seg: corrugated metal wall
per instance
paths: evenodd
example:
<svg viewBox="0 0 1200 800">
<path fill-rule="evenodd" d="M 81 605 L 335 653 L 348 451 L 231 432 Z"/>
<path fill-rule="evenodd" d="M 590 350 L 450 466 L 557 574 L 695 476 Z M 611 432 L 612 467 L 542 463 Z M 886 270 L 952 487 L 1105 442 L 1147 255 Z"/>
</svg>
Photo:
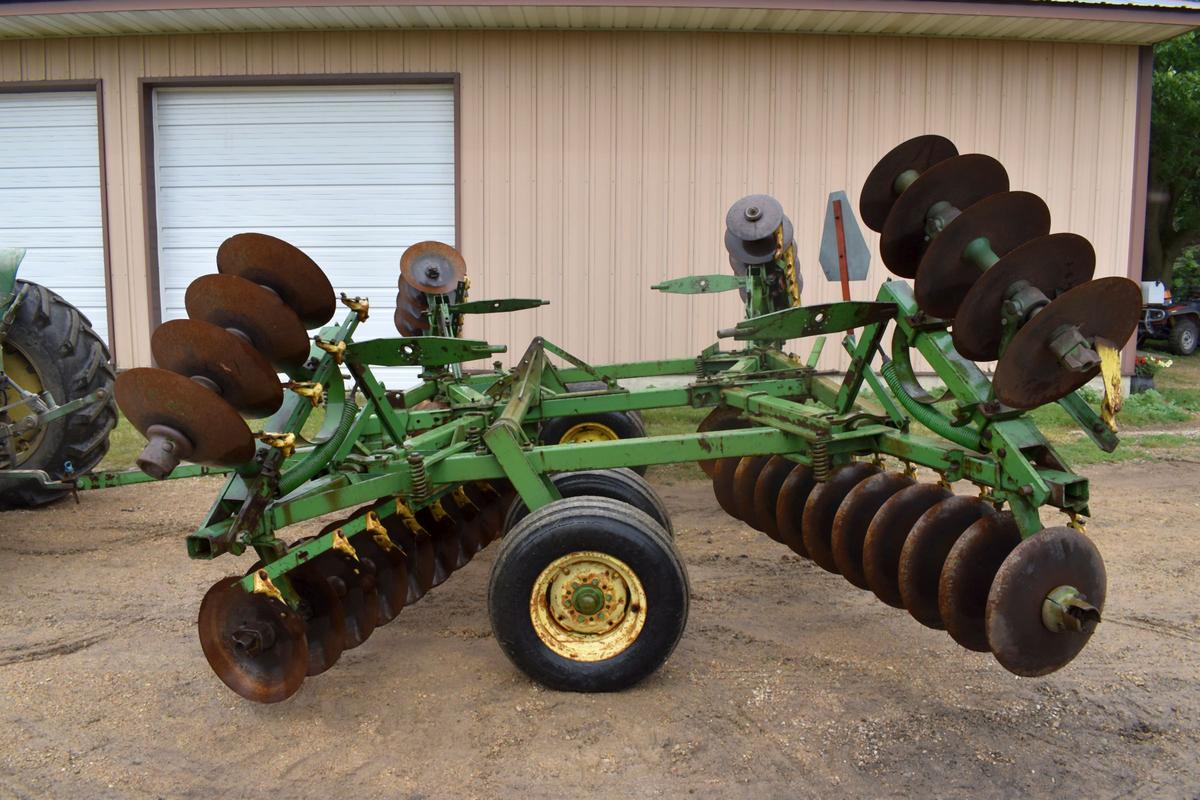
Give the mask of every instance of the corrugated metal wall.
<svg viewBox="0 0 1200 800">
<path fill-rule="evenodd" d="M 117 353 L 122 368 L 148 362 L 149 298 L 145 244 L 138 78 L 152 76 L 444 71 L 461 73 L 461 240 L 477 297 L 539 296 L 553 301 L 548 308 L 474 322 L 468 332 L 520 350 L 536 332 L 595 361 L 693 354 L 740 314 L 734 296 L 691 298 L 653 294 L 648 285 L 669 276 L 728 269 L 721 244 L 724 208 L 749 191 L 776 194 L 796 223 L 809 303 L 837 299 L 837 285 L 825 284 L 815 259 L 827 192 L 845 187 L 853 198 L 876 159 L 896 142 L 921 132 L 943 132 L 965 151 L 979 150 L 1001 158 L 1015 186 L 1045 195 L 1054 216 L 1054 230 L 1072 230 L 1092 238 L 1099 255 L 1098 275 L 1126 273 L 1133 166 L 1137 51 L 1134 47 L 982 41 L 738 34 L 576 33 L 390 33 L 377 32 L 183 36 L 0 42 L 0 81 L 103 78 L 108 203 Z M 854 285 L 855 297 L 867 298 L 886 271 L 876 262 L 870 285 Z M 845 361 L 838 347 L 828 347 L 824 367 Z"/>
</svg>

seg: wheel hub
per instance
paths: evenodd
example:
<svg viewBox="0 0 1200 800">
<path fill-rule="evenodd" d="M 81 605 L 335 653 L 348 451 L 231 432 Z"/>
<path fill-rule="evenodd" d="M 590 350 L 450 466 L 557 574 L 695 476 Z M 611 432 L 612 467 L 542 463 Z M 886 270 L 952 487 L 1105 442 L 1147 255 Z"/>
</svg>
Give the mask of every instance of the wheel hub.
<svg viewBox="0 0 1200 800">
<path fill-rule="evenodd" d="M 15 449 L 15 464 L 6 464 L 7 457 L 0 447 L 0 466 L 19 467 L 39 446 L 45 434 L 45 428 L 36 426 L 36 410 L 30 401 L 20 402 L 23 392 L 27 395 L 39 395 L 44 388 L 41 378 L 32 361 L 10 341 L 3 344 L 3 363 L 4 375 L 8 382 L 0 380 L 0 408 L 12 405 L 4 412 L 0 412 L 0 421 L 23 423 L 33 422 L 33 424 L 23 424 L 20 431 L 12 438 Z"/>
<path fill-rule="evenodd" d="M 577 444 L 604 441 L 614 441 L 620 438 L 615 431 L 603 424 L 592 422 L 581 422 L 568 429 L 560 439 L 560 443 L 573 443 Z"/>
<path fill-rule="evenodd" d="M 616 656 L 633 644 L 643 627 L 646 609 L 645 591 L 635 573 L 623 562 L 607 554 L 595 551 L 579 551 L 559 558 L 542 570 L 535 582 L 531 596 L 531 619 L 535 631 L 544 644 L 557 654 L 578 661 L 599 661 Z"/>
</svg>

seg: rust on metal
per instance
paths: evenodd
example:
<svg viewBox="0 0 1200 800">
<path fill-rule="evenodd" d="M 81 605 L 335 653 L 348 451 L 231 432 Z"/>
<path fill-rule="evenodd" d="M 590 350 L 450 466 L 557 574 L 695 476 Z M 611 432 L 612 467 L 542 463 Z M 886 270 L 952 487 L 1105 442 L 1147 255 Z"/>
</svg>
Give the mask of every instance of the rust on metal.
<svg viewBox="0 0 1200 800">
<path fill-rule="evenodd" d="M 868 462 L 855 462 L 838 468 L 832 472 L 828 480 L 817 484 L 813 489 L 806 502 L 802 520 L 804 545 L 811 559 L 825 570 L 837 574 L 838 570 L 832 551 L 833 524 L 838 508 L 852 489 L 865 480 L 880 472 L 879 468 Z"/>
<path fill-rule="evenodd" d="M 219 273 L 238 276 L 270 289 L 295 312 L 306 328 L 315 328 L 326 324 L 333 316 L 336 306 L 334 290 L 326 274 L 307 254 L 288 242 L 262 233 L 248 232 L 235 235 L 225 240 L 218 249 L 216 260 Z"/>
<path fill-rule="evenodd" d="M 301 320 L 275 293 L 251 281 L 232 275 L 213 274 L 202 276 L 190 283 L 185 293 L 185 305 L 189 318 L 212 323 L 242 336 L 272 364 L 282 369 L 298 366 L 308 358 L 309 340 Z"/>
</svg>

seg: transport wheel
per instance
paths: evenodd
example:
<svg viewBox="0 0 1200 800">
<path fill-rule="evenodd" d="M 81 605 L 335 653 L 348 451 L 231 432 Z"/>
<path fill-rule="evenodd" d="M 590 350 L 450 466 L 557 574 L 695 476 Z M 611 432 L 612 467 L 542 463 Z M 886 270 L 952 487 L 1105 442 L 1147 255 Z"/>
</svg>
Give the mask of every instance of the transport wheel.
<svg viewBox="0 0 1200 800">
<path fill-rule="evenodd" d="M 18 435 L 14 439 L 15 460 L 0 446 L 0 510 L 44 505 L 67 495 L 69 491 L 48 489 L 33 481 L 5 479 L 4 469 L 43 470 L 55 481 L 91 471 L 108 451 L 109 436 L 118 419 L 113 392 L 114 375 L 107 349 L 84 316 L 57 294 L 37 284 L 17 280 L 15 290 L 24 294 L 3 344 L 4 370 L 9 382 L 0 380 L 0 408 L 18 403 L 23 394 L 49 394 L 58 406 L 101 389 L 108 391 L 105 400 Z M 0 424 L 17 422 L 37 412 L 27 402 L 0 413 Z"/>
<path fill-rule="evenodd" d="M 541 444 L 578 444 L 636 438 L 644 438 L 647 434 L 641 417 L 634 412 L 603 412 L 605 413 L 553 418 L 545 421 L 539 431 L 538 439 Z M 631 468 L 637 473 L 644 474 L 646 470 L 645 465 Z"/>
<path fill-rule="evenodd" d="M 494 636 L 509 659 L 529 677 L 554 690 L 586 692 L 616 691 L 631 686 L 654 672 L 665 662 L 681 637 L 688 616 L 689 590 L 685 566 L 665 530 L 644 512 L 618 501 L 596 497 L 576 497 L 556 501 L 526 516 L 505 538 L 489 579 L 489 610 Z"/>
<path fill-rule="evenodd" d="M 663 500 L 645 479 L 630 469 L 618 468 L 606 470 L 591 470 L 555 474 L 550 478 L 564 498 L 587 496 L 604 497 L 625 503 L 646 513 L 660 525 L 670 538 L 674 538 L 673 526 Z M 505 532 L 509 531 L 530 513 L 519 495 L 509 507 L 504 524 Z"/>
</svg>

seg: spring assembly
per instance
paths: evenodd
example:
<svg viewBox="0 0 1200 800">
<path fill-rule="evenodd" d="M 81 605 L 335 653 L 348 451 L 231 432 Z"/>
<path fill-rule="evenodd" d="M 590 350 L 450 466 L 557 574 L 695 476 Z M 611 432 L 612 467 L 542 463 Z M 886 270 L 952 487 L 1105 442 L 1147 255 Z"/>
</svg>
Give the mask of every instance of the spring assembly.
<svg viewBox="0 0 1200 800">
<path fill-rule="evenodd" d="M 830 463 L 828 449 L 828 440 L 820 439 L 812 443 L 810 451 L 812 462 L 811 464 L 815 480 L 822 483 L 828 480 L 830 473 Z"/>
<path fill-rule="evenodd" d="M 478 426 L 470 426 L 465 429 L 466 438 L 473 449 L 477 452 L 486 452 L 486 447 L 483 441 L 483 428 Z"/>
<path fill-rule="evenodd" d="M 406 458 L 410 470 L 411 490 L 410 497 L 414 500 L 421 500 L 429 496 L 429 483 L 424 458 L 421 454 L 415 451 L 409 451 Z"/>
</svg>

